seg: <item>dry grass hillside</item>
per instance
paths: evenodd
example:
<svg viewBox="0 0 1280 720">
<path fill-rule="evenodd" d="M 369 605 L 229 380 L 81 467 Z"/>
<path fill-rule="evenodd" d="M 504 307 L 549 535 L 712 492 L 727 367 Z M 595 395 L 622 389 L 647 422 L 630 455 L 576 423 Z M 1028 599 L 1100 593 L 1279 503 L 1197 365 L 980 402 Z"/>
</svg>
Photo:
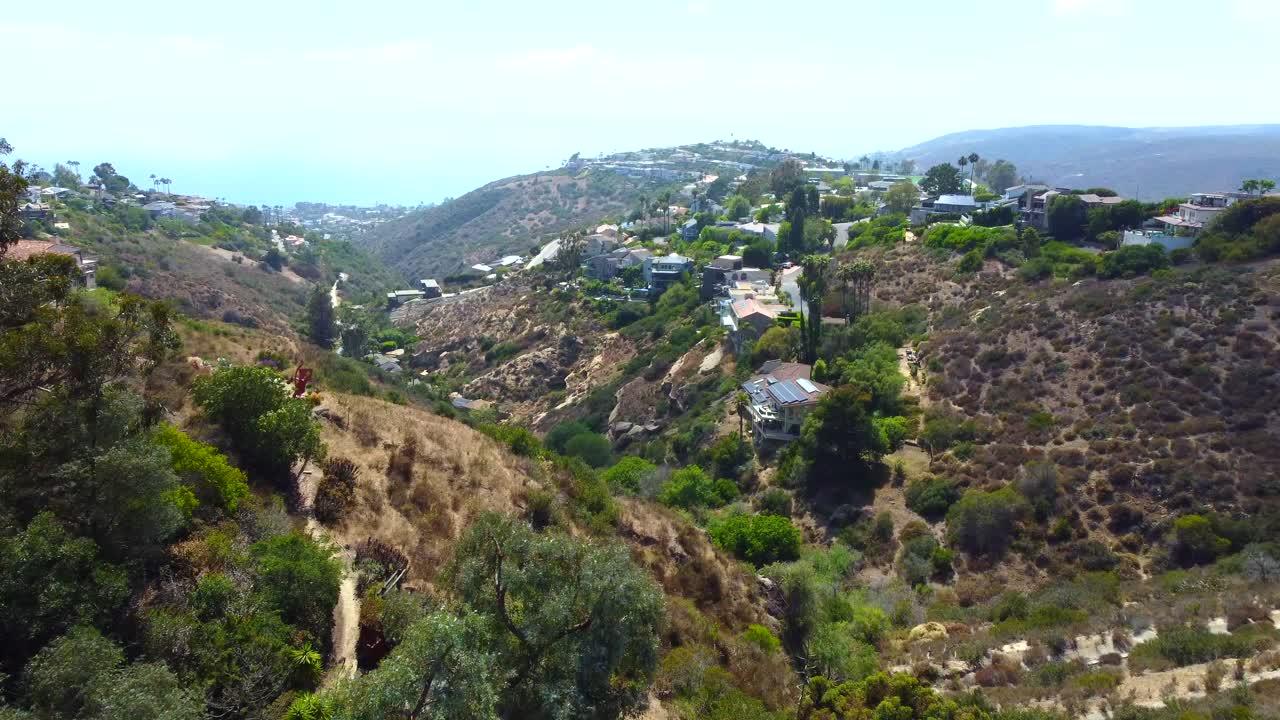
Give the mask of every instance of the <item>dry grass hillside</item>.
<svg viewBox="0 0 1280 720">
<path fill-rule="evenodd" d="M 543 491 L 558 495 L 557 504 L 566 505 L 573 490 L 572 479 L 548 461 L 513 455 L 503 445 L 461 423 L 417 409 L 368 398 L 329 393 L 323 401 L 337 419 L 326 422 L 322 433 L 331 455 L 349 458 L 361 467 L 355 505 L 331 531 L 336 540 L 349 546 L 372 537 L 396 547 L 410 559 L 409 584 L 428 590 L 451 554 L 454 541 L 474 517 L 489 510 L 518 516 L 528 513 L 530 494 Z M 616 532 L 632 549 L 632 554 L 677 602 L 676 616 L 687 617 L 686 604 L 725 627 L 737 631 L 749 623 L 768 623 L 763 600 L 754 577 L 712 545 L 701 531 L 667 508 L 637 500 L 621 499 Z M 684 623 L 674 621 L 671 640 L 679 643 Z M 565 515 L 571 533 L 588 533 Z"/>
</svg>

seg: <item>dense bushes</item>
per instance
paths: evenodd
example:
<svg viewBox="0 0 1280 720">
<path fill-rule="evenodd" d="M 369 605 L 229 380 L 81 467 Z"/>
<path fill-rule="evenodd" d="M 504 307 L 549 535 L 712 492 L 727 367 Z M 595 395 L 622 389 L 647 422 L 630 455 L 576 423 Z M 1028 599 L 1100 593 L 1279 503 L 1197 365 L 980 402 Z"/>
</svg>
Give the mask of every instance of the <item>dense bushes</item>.
<svg viewBox="0 0 1280 720">
<path fill-rule="evenodd" d="M 983 251 L 994 244 L 1014 246 L 1017 242 L 1017 232 L 1011 227 L 984 227 L 976 225 L 967 226 L 948 224 L 935 224 L 929 228 L 925 235 L 924 242 L 926 246 L 962 253 L 977 249 Z"/>
<path fill-rule="evenodd" d="M 922 516 L 931 519 L 940 519 L 959 498 L 960 494 L 954 483 L 944 478 L 924 477 L 911 481 L 906 488 L 905 497 L 908 508 Z"/>
<path fill-rule="evenodd" d="M 613 491 L 629 494 L 639 494 L 649 486 L 656 475 L 657 469 L 655 465 L 639 457 L 629 455 L 623 457 L 614 465 L 601 473 L 601 477 Z"/>
<path fill-rule="evenodd" d="M 763 565 L 780 561 L 794 560 L 798 557 L 801 543 L 801 532 L 787 518 L 776 515 L 754 515 L 736 514 L 713 522 L 708 530 L 715 544 L 754 565 Z"/>
<path fill-rule="evenodd" d="M 1098 276 L 1104 278 L 1129 277 L 1146 274 L 1154 270 L 1168 267 L 1170 262 L 1165 253 L 1163 246 L 1153 243 L 1145 245 L 1128 245 L 1103 255 L 1098 266 Z"/>
<path fill-rule="evenodd" d="M 736 485 L 730 480 L 713 478 L 695 464 L 674 472 L 659 492 L 659 500 L 665 504 L 686 509 L 719 507 L 734 499 L 738 493 Z"/>
<path fill-rule="evenodd" d="M 226 457 L 211 446 L 193 440 L 180 430 L 170 424 L 161 424 L 153 433 L 153 441 L 169 450 L 173 470 L 183 479 L 194 486 L 196 497 L 203 503 L 212 503 L 229 512 L 234 512 L 242 501 L 250 495 L 245 473 L 229 463 Z"/>
<path fill-rule="evenodd" d="M 1017 523 L 1026 511 L 1025 501 L 1010 487 L 991 492 L 972 490 L 967 492 L 952 506 L 947 515 L 948 542 L 973 554 L 998 556 L 1003 553 L 1015 536 Z"/>
<path fill-rule="evenodd" d="M 1267 197 L 1234 204 L 1219 215 L 1206 231 L 1197 241 L 1195 247 L 1197 254 L 1205 261 L 1224 261 L 1233 262 L 1246 261 L 1280 253 L 1280 215 L 1280 198 Z"/>
</svg>

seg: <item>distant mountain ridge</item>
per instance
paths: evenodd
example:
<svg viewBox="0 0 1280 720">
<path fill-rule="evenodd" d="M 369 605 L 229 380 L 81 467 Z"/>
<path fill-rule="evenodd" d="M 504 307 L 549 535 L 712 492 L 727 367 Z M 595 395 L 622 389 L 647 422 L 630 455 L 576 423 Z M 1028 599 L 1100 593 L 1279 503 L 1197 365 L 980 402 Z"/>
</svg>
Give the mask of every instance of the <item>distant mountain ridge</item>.
<svg viewBox="0 0 1280 720">
<path fill-rule="evenodd" d="M 962 131 L 948 134 L 888 155 L 894 159 L 914 159 L 919 170 L 941 162 L 954 162 L 960 155 L 974 152 L 991 161 L 1002 157 L 1014 163 L 1023 176 L 1055 185 L 1080 188 L 1101 186 L 1110 187 L 1124 195 L 1147 200 L 1186 195 L 1192 192 L 1236 189 L 1243 178 L 1280 178 L 1280 124 L 1260 125 L 1137 128 L 1073 125 L 1048 125 Z"/>
</svg>

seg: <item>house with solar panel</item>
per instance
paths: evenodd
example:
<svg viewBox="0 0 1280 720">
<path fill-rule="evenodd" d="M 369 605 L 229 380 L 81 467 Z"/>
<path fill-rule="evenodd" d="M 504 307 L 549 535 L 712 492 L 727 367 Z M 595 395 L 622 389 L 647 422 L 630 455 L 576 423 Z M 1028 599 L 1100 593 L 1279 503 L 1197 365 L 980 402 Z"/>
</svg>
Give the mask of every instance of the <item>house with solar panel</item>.
<svg viewBox="0 0 1280 720">
<path fill-rule="evenodd" d="M 773 360 L 763 364 L 755 375 L 741 385 L 750 400 L 744 411 L 752 426 L 753 440 L 758 446 L 786 444 L 798 439 L 804 420 L 830 388 L 811 380 L 811 365 Z"/>
</svg>

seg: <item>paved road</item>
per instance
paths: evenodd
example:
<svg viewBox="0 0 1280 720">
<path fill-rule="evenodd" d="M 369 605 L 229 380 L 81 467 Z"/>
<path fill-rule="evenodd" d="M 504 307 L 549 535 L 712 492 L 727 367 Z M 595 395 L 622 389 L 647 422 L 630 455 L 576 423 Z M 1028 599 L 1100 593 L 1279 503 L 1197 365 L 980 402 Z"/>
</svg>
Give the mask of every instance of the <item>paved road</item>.
<svg viewBox="0 0 1280 720">
<path fill-rule="evenodd" d="M 808 316 L 808 309 L 802 299 L 797 282 L 803 271 L 801 267 L 798 266 L 784 270 L 780 274 L 782 291 L 792 298 L 793 308 L 798 308 L 806 320 Z"/>
</svg>

